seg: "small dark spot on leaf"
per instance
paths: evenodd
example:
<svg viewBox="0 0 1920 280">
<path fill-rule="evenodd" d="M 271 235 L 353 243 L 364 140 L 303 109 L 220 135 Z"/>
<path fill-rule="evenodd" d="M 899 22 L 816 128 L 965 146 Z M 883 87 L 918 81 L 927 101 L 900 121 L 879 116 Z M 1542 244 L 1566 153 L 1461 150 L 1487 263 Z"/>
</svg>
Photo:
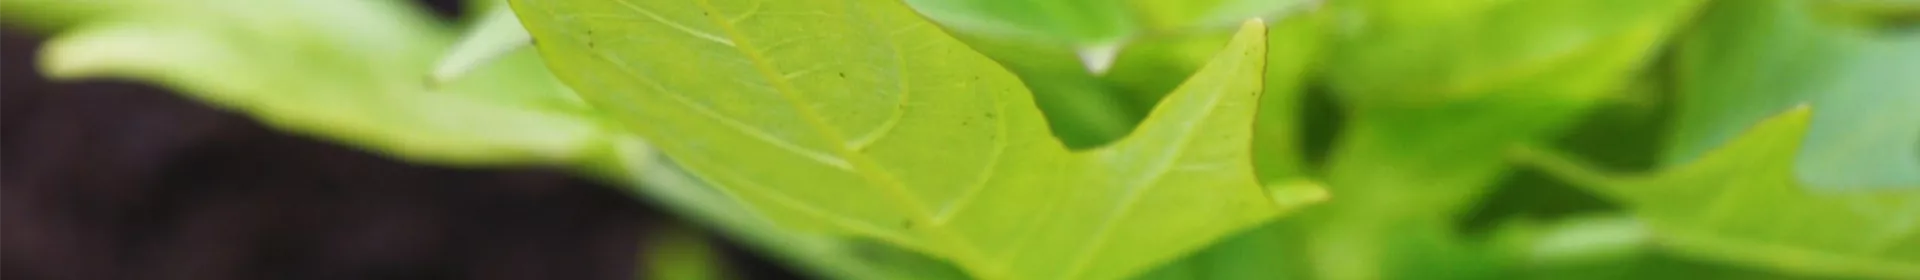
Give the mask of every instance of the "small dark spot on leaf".
<svg viewBox="0 0 1920 280">
<path fill-rule="evenodd" d="M 909 229 L 913 228 L 913 222 L 910 220 L 902 220 L 901 223 L 901 227 L 904 228 Z"/>
<path fill-rule="evenodd" d="M 846 78 L 846 74 L 844 72 L 840 72 L 839 74 L 838 72 L 839 77 L 844 78 Z"/>
</svg>

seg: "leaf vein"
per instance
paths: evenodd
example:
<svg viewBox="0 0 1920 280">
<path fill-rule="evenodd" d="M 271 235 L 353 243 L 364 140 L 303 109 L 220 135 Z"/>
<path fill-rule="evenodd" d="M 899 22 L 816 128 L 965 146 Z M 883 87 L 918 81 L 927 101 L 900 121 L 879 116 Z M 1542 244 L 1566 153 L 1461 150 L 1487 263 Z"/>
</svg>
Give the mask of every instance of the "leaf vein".
<svg viewBox="0 0 1920 280">
<path fill-rule="evenodd" d="M 1078 279 L 1097 254 L 1105 248 L 1112 231 L 1118 220 L 1131 215 L 1140 198 L 1150 189 L 1161 186 L 1160 181 L 1174 169 L 1181 156 L 1190 147 L 1196 133 L 1190 131 L 1198 126 L 1193 123 L 1203 121 L 1217 110 L 1220 101 L 1228 93 L 1222 93 L 1232 82 L 1220 82 L 1211 92 L 1202 112 L 1198 114 L 1199 118 L 1186 120 L 1184 124 L 1177 127 L 1187 130 L 1179 132 L 1172 148 L 1165 149 L 1158 162 L 1153 163 L 1152 171 L 1134 185 L 1128 187 L 1116 211 L 1105 217 L 1089 244 L 1075 260 L 1075 264 L 1070 268 L 1066 279 Z M 1239 73 L 1246 65 L 1237 61 L 1245 57 L 1238 57 L 1234 59 L 1218 60 L 1235 65 L 1224 73 Z M 1177 97 L 1181 93 L 1176 90 L 1175 95 L 1169 97 Z M 1204 74 L 1194 74 L 1197 78 Z M 1228 51 L 1234 50 L 1229 46 Z"/>
<path fill-rule="evenodd" d="M 616 0 L 615 2 L 621 5 L 645 16 L 655 21 L 698 38 L 703 39 L 731 47 L 735 46 L 735 42 L 729 39 L 725 38 L 706 32 L 695 29 L 667 19 L 645 8 L 633 4 L 627 0 Z"/>
</svg>

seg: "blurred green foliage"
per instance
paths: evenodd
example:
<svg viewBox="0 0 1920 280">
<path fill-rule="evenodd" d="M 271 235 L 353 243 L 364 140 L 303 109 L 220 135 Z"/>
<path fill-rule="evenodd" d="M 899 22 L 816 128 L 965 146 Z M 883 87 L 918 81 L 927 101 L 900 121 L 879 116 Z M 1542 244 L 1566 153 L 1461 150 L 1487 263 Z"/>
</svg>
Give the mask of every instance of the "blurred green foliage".
<svg viewBox="0 0 1920 280">
<path fill-rule="evenodd" d="M 1172 91 L 1228 45 L 1232 24 L 1253 16 L 1269 19 L 1263 91 L 1252 133 L 1254 168 L 1269 186 L 1323 182 L 1332 196 L 1330 202 L 1212 242 L 1209 246 L 1139 274 L 1145 279 L 1622 279 L 1920 279 L 1920 122 L 1920 9 L 1920 1 L 1900 0 L 1345 0 L 1090 1 L 904 0 L 916 10 L 1014 75 L 1027 86 L 1055 136 L 1070 148 L 1090 149 L 1121 141 Z M 969 277 L 955 262 L 881 241 L 784 227 L 686 171 L 613 123 L 623 121 L 579 101 L 553 80 L 533 52 L 511 52 L 437 88 L 422 81 L 459 33 L 411 7 L 388 1 L 119 0 L 103 1 L 4 0 L 0 13 L 8 27 L 55 33 L 42 67 L 58 78 L 126 78 L 162 84 L 291 129 L 422 162 L 452 164 L 558 164 L 631 185 L 636 193 L 820 277 L 861 279 L 948 279 Z M 654 263 L 699 269 L 701 261 Z"/>
</svg>

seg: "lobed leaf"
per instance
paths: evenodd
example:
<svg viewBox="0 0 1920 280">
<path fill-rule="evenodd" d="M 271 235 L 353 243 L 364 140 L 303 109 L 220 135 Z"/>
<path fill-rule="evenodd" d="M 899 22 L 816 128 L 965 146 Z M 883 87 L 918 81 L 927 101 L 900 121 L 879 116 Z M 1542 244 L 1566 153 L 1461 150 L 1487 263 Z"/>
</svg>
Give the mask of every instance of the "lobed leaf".
<svg viewBox="0 0 1920 280">
<path fill-rule="evenodd" d="M 1248 22 L 1236 42 L 1174 94 L 1132 135 L 1111 145 L 1088 151 L 1070 151 L 1052 137 L 1026 89 L 1011 74 L 922 19 L 901 3 L 879 0 L 641 2 L 614 0 L 527 0 L 513 3 L 554 72 L 591 102 L 616 117 L 686 169 L 777 222 L 792 227 L 868 237 L 951 261 L 973 276 L 983 278 L 1113 278 L 1126 276 L 1190 251 L 1298 205 L 1275 203 L 1255 181 L 1248 151 L 1265 50 L 1262 25 Z"/>
</svg>

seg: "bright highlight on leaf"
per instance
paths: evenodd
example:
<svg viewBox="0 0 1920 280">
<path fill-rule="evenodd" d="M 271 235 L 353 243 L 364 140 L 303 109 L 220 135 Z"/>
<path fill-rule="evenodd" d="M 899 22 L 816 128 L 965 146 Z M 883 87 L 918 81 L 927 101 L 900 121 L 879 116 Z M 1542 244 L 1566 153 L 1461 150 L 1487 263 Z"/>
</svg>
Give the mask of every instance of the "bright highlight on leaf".
<svg viewBox="0 0 1920 280">
<path fill-rule="evenodd" d="M 553 69 L 568 84 L 697 175 L 784 225 L 869 237 L 952 261 L 976 277 L 991 279 L 1107 279 L 1129 276 L 1266 220 L 1300 203 L 1277 204 L 1256 181 L 1250 158 L 1252 124 L 1265 60 L 1265 28 L 1257 21 L 1246 23 L 1232 44 L 1165 101 L 1130 137 L 1099 149 L 1071 152 L 1052 136 L 1028 92 L 1010 73 L 928 23 L 902 4 L 889 0 L 725 1 L 524 0 L 513 3 Z"/>
</svg>

